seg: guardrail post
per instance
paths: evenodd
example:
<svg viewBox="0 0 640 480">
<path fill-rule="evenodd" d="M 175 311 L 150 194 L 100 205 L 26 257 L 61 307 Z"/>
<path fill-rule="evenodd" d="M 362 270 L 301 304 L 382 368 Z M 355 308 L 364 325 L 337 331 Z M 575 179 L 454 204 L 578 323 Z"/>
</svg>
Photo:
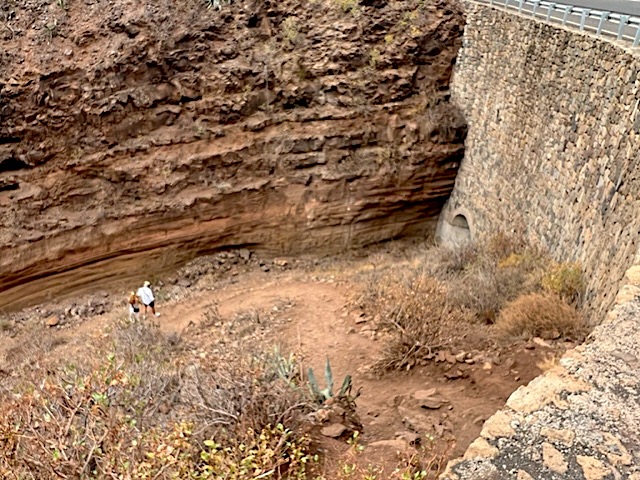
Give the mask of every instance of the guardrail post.
<svg viewBox="0 0 640 480">
<path fill-rule="evenodd" d="M 532 15 L 534 17 L 536 16 L 536 12 L 540 4 L 540 0 L 534 0 L 534 5 Z"/>
<path fill-rule="evenodd" d="M 554 3 L 550 3 L 547 8 L 548 8 L 546 19 L 547 22 L 550 22 L 551 16 L 552 11 L 555 10 L 556 4 Z"/>
<path fill-rule="evenodd" d="M 519 4 L 518 13 L 521 13 L 523 8 L 524 2 L 526 0 L 519 0 Z"/>
<path fill-rule="evenodd" d="M 591 10 L 589 9 L 583 9 L 581 15 L 580 26 L 580 30 L 581 32 L 584 31 L 584 28 L 587 16 L 590 14 Z"/>
<path fill-rule="evenodd" d="M 565 26 L 567 22 L 568 18 L 569 15 L 572 9 L 572 7 L 570 6 L 566 6 L 562 22 L 562 25 Z"/>
<path fill-rule="evenodd" d="M 636 27 L 636 33 L 633 44 L 633 47 L 637 47 L 640 43 L 640 24 L 637 24 Z"/>
<path fill-rule="evenodd" d="M 597 29 L 596 34 L 599 38 L 601 35 L 602 29 L 606 20 L 608 19 L 611 12 L 602 12 Z"/>
<path fill-rule="evenodd" d="M 617 37 L 618 40 L 621 40 L 623 36 L 623 30 L 629 21 L 629 15 L 621 15 L 620 18 L 620 22 Z"/>
</svg>

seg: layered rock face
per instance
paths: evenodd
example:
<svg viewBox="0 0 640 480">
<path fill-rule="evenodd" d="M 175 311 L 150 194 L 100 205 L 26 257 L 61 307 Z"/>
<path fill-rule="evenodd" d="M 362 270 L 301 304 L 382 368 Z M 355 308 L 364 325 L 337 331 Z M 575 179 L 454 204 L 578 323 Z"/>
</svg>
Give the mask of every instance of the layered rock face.
<svg viewBox="0 0 640 480">
<path fill-rule="evenodd" d="M 431 227 L 451 190 L 462 154 L 466 125 L 448 99 L 448 86 L 462 31 L 462 16 L 457 7 L 444 0 L 428 3 L 421 0 L 237 1 L 218 10 L 200 1 L 115 2 L 103 0 L 20 1 L 0 5 L 0 259 L 0 307 L 14 308 L 43 299 L 151 275 L 204 253 L 243 245 L 273 253 L 328 252 L 423 232 Z"/>
</svg>

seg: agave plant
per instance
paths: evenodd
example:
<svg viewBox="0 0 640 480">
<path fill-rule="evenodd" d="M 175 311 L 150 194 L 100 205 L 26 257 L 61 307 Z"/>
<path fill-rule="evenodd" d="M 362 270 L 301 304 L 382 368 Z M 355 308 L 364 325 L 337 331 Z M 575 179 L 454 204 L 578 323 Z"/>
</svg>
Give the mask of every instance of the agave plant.
<svg viewBox="0 0 640 480">
<path fill-rule="evenodd" d="M 297 373 L 298 363 L 293 353 L 290 353 L 288 357 L 283 356 L 278 347 L 275 347 L 272 355 L 271 356 L 271 364 L 275 372 L 280 379 L 286 382 L 289 386 L 293 387 L 297 386 L 295 380 Z"/>
<path fill-rule="evenodd" d="M 333 388 L 334 384 L 332 371 L 328 357 L 325 364 L 325 374 L 326 388 L 320 389 L 317 379 L 312 368 L 308 368 L 308 378 L 311 391 L 317 402 L 321 404 L 330 398 L 334 398 Z M 352 383 L 352 379 L 351 375 L 346 375 L 343 381 L 340 389 L 336 397 L 339 399 L 343 398 L 351 391 Z"/>
</svg>

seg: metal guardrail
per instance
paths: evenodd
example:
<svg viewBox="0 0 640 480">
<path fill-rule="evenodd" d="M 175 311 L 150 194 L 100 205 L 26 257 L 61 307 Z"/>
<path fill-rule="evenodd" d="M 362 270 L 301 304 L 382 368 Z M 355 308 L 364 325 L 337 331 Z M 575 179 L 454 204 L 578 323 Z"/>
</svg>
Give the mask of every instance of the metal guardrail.
<svg viewBox="0 0 640 480">
<path fill-rule="evenodd" d="M 604 36 L 621 41 L 631 42 L 634 47 L 638 47 L 640 43 L 640 1 L 626 0 L 574 0 L 575 4 L 571 5 L 539 0 L 473 0 L 479 3 L 500 7 L 546 21 L 548 23 L 553 23 L 576 28 L 583 32 L 592 33 L 599 37 Z"/>
</svg>

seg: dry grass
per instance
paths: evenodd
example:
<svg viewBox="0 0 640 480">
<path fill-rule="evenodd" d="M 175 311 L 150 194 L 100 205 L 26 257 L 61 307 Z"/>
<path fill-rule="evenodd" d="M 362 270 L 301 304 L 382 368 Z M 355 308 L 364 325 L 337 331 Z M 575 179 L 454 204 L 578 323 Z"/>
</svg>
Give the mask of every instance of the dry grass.
<svg viewBox="0 0 640 480">
<path fill-rule="evenodd" d="M 568 338 L 577 340 L 582 339 L 586 331 L 586 325 L 583 318 L 573 306 L 569 305 L 558 296 L 551 293 L 533 293 L 522 296 L 506 305 L 499 315 L 495 328 L 498 335 L 504 338 L 517 338 L 540 337 L 546 339 Z"/>
</svg>

